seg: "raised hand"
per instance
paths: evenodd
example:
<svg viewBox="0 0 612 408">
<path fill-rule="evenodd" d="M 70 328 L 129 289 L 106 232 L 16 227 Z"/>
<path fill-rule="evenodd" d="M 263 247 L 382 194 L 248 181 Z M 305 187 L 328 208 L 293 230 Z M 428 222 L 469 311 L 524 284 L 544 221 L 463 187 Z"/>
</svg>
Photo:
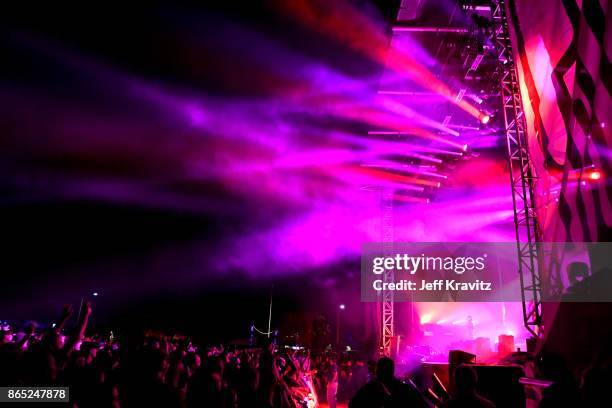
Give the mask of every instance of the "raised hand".
<svg viewBox="0 0 612 408">
<path fill-rule="evenodd" d="M 87 316 L 91 315 L 92 311 L 92 307 L 91 302 L 87 301 L 85 302 L 83 302 L 83 304 L 81 312 L 83 316 Z"/>
<path fill-rule="evenodd" d="M 65 304 L 62 310 L 62 315 L 61 313 L 62 318 L 67 318 L 71 316 L 73 312 L 73 306 L 70 304 Z"/>
</svg>

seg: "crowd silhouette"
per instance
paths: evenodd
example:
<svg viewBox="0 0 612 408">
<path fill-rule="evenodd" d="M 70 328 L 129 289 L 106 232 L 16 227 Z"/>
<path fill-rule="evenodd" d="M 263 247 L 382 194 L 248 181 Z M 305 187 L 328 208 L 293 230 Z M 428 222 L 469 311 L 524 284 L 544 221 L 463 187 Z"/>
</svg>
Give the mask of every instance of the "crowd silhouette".
<svg viewBox="0 0 612 408">
<path fill-rule="evenodd" d="M 157 334 L 133 333 L 118 340 L 112 337 L 86 336 L 87 324 L 93 308 L 85 301 L 78 314 L 76 327 L 69 331 L 64 327 L 73 314 L 72 307 L 66 306 L 56 324 L 41 331 L 34 324 L 29 324 L 21 331 L 12 330 L 9 326 L 2 326 L 0 336 L 0 386 L 67 386 L 70 390 L 70 406 L 74 408 L 176 407 L 251 408 L 310 408 L 323 404 L 335 408 L 339 402 L 348 403 L 349 408 L 429 407 L 433 405 L 410 380 L 396 378 L 394 360 L 384 357 L 376 361 L 366 361 L 329 352 L 313 352 L 297 347 L 280 348 L 271 343 L 261 347 L 228 348 L 221 346 L 199 348 L 187 339 Z M 553 383 L 543 393 L 539 407 L 555 407 L 606 406 L 599 403 L 605 397 L 606 385 L 610 384 L 610 371 L 602 368 L 588 370 L 580 387 L 558 357 L 547 356 L 540 359 L 542 376 Z M 489 408 L 497 405 L 477 393 L 478 376 L 472 366 L 460 365 L 454 372 L 454 393 L 441 404 L 446 408 Z"/>
</svg>

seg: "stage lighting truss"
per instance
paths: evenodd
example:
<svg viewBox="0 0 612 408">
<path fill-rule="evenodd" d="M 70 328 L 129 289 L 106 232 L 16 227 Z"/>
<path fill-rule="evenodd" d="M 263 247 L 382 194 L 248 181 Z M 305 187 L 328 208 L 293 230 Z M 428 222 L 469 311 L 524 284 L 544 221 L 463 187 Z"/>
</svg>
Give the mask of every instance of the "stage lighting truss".
<svg viewBox="0 0 612 408">
<path fill-rule="evenodd" d="M 540 258 L 538 243 L 542 240 L 537 218 L 534 191 L 534 184 L 536 177 L 529 153 L 527 135 L 527 127 L 522 102 L 518 78 L 509 31 L 505 0 L 490 0 L 490 29 L 488 33 L 497 53 L 497 76 L 499 80 L 499 95 L 501 99 L 510 171 L 510 178 L 513 202 L 515 232 L 517 248 L 519 273 L 521 288 L 524 324 L 528 331 L 535 337 L 542 336 L 542 290 L 540 272 Z M 464 10 L 468 13 L 474 12 L 473 6 L 465 5 Z"/>
<path fill-rule="evenodd" d="M 470 88 L 477 86 L 482 91 L 478 95 L 464 87 L 459 88 L 456 98 L 456 103 L 468 98 L 479 105 L 493 95 L 491 83 L 496 80 L 490 75 L 479 74 L 480 71 L 492 71 L 492 66 L 496 65 L 491 47 L 483 46 L 483 33 L 471 27 L 459 27 L 451 25 L 454 13 L 450 17 L 449 26 L 444 27 L 416 25 L 412 22 L 404 23 L 400 20 L 410 20 L 400 11 L 397 24 L 393 28 L 393 32 L 410 32 L 418 34 L 430 33 L 433 38 L 438 38 L 439 42 L 436 47 L 435 59 L 440 61 L 440 74 L 450 77 L 463 78 L 470 81 Z M 396 201 L 402 204 L 408 200 L 398 200 L 398 196 L 403 197 L 400 190 L 384 188 L 373 188 L 381 193 L 381 212 L 382 218 L 381 233 L 386 252 L 393 253 L 393 212 Z M 380 348 L 381 354 L 388 356 L 391 352 L 391 345 L 394 334 L 394 306 L 393 291 L 381 291 L 380 298 L 381 317 Z M 432 173 L 444 173 L 443 169 L 452 169 L 455 162 L 475 153 L 467 153 L 469 147 L 465 144 L 457 155 L 432 154 L 437 162 L 433 167 Z M 388 89 L 379 91 L 380 94 L 409 96 L 413 98 L 443 98 L 438 94 L 420 90 Z M 478 127 L 468 126 L 473 124 L 453 124 L 453 115 L 466 121 L 461 113 L 448 113 L 444 118 L 442 125 L 463 130 L 481 130 L 483 120 L 480 117 Z M 435 192 L 442 184 L 439 180 L 437 186 L 424 187 L 422 193 L 416 196 L 412 190 L 406 198 L 415 198 L 414 202 L 429 203 Z M 412 167 L 417 167 L 426 164 L 432 165 L 430 161 L 423 162 L 423 158 L 413 156 L 409 160 L 399 157 L 393 159 Z M 388 271 L 383 276 L 384 282 L 392 282 L 394 278 L 394 271 Z M 489 123 L 490 116 L 483 121 Z M 480 5 L 477 12 L 482 13 Z M 376 134 L 384 134 L 382 130 Z M 400 137 L 406 138 L 408 134 Z"/>
<path fill-rule="evenodd" d="M 386 256 L 392 256 L 394 252 L 393 243 L 394 235 L 393 206 L 394 194 L 392 190 L 386 189 L 381 189 L 381 210 L 382 214 L 381 231 L 384 252 Z M 379 296 L 381 297 L 382 319 L 381 348 L 381 355 L 390 356 L 392 339 L 394 335 L 394 304 L 393 291 L 389 290 L 383 290 Z M 386 270 L 383 276 L 383 282 L 394 282 L 394 270 Z"/>
<path fill-rule="evenodd" d="M 459 6 L 467 17 L 472 17 L 473 23 L 470 27 L 438 27 L 416 26 L 409 23 L 393 27 L 393 32 L 431 33 L 441 38 L 434 57 L 440 62 L 441 74 L 462 78 L 468 86 L 459 88 L 456 98 L 457 102 L 467 98 L 486 108 L 478 119 L 478 124 L 454 124 L 450 113 L 444 117 L 443 124 L 449 128 L 480 131 L 484 134 L 498 131 L 503 125 L 509 161 L 521 292 L 525 327 L 533 336 L 538 337 L 542 335 L 542 317 L 541 313 L 542 297 L 538 245 L 541 237 L 536 215 L 534 196 L 534 183 L 535 177 L 528 150 L 525 120 L 507 20 L 505 0 L 481 0 L 477 1 L 460 1 Z M 394 334 L 393 291 L 383 291 L 380 298 L 382 312 L 381 353 L 389 355 Z M 388 250 L 392 252 L 393 226 L 392 218 L 394 201 L 393 191 L 381 190 L 382 224 L 382 241 L 388 243 Z M 385 90 L 378 93 L 394 95 L 409 95 L 413 97 L 436 97 L 433 93 L 401 90 Z M 455 158 L 445 156 L 437 166 L 451 165 Z M 489 105 L 500 99 L 500 112 Z M 389 281 L 393 281 L 393 270 L 383 277 Z M 468 88 L 481 90 L 476 93 L 469 92 Z"/>
</svg>

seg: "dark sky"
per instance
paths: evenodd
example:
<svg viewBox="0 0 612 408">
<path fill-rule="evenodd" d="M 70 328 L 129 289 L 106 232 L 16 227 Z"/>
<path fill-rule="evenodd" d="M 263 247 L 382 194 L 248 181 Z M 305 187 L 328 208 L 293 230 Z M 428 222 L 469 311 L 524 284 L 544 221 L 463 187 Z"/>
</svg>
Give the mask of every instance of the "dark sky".
<svg viewBox="0 0 612 408">
<path fill-rule="evenodd" d="M 219 98 L 255 98 L 275 93 L 283 84 L 240 59 L 250 32 L 256 32 L 310 59 L 317 60 L 355 79 L 376 76 L 381 68 L 341 44 L 337 44 L 283 16 L 269 2 L 224 2 L 167 4 L 159 2 L 145 7 L 127 2 L 22 2 L 4 5 L 0 21 L 2 57 L 0 68 L 0 217 L 3 235 L 2 317 L 12 319 L 49 318 L 66 302 L 77 302 L 97 290 L 95 323 L 121 325 L 133 320 L 139 324 L 189 330 L 211 326 L 228 330 L 223 336 L 240 336 L 252 319 L 265 322 L 269 289 L 274 283 L 278 314 L 297 309 L 324 310 L 337 300 L 317 301 L 325 285 L 311 276 L 339 276 L 358 267 L 357 260 L 343 260 L 299 277 L 267 276 L 260 279 L 237 269 L 224 276 L 214 276 L 214 268 L 204 283 L 194 275 L 206 275 L 206 262 L 226 239 L 272 225 L 297 211 L 295 205 L 246 199 L 216 182 L 195 183 L 174 176 L 186 147 L 161 148 L 139 156 L 139 145 L 126 141 L 108 146 L 105 138 L 120 139 L 124 134 L 111 134 L 116 124 L 136 127 L 140 138 L 152 146 L 160 141 L 165 128 L 154 119 L 155 112 L 116 97 L 120 85 L 109 77 L 107 85 L 96 79 L 108 69 L 125 73 L 134 80 L 154 82 Z M 109 178 L 122 179 L 135 190 L 151 181 L 168 178 L 172 192 L 190 205 L 149 205 L 142 199 L 125 199 L 132 191 L 123 191 L 114 199 L 103 199 L 96 181 Z M 398 2 L 355 2 L 356 6 L 388 22 L 396 11 Z M 91 123 L 97 131 L 86 143 L 77 140 Z M 196 211 L 191 204 L 204 200 L 217 210 Z M 355 293 L 353 289 L 333 289 L 330 293 Z M 249 46 L 255 54 L 260 45 L 255 38 Z M 95 194 L 81 194 L 83 187 L 97 189 Z M 206 144 L 195 147 L 207 151 Z"/>
</svg>

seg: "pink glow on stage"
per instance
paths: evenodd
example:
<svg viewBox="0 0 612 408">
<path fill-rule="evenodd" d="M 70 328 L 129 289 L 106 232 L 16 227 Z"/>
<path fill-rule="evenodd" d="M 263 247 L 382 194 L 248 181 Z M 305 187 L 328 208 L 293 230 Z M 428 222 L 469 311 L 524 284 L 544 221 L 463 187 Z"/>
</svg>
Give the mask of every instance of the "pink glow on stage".
<svg viewBox="0 0 612 408">
<path fill-rule="evenodd" d="M 393 199 L 401 203 L 423 203 L 428 204 L 430 201 L 430 199 L 426 198 L 419 197 L 415 197 L 403 195 L 395 194 Z"/>
</svg>

